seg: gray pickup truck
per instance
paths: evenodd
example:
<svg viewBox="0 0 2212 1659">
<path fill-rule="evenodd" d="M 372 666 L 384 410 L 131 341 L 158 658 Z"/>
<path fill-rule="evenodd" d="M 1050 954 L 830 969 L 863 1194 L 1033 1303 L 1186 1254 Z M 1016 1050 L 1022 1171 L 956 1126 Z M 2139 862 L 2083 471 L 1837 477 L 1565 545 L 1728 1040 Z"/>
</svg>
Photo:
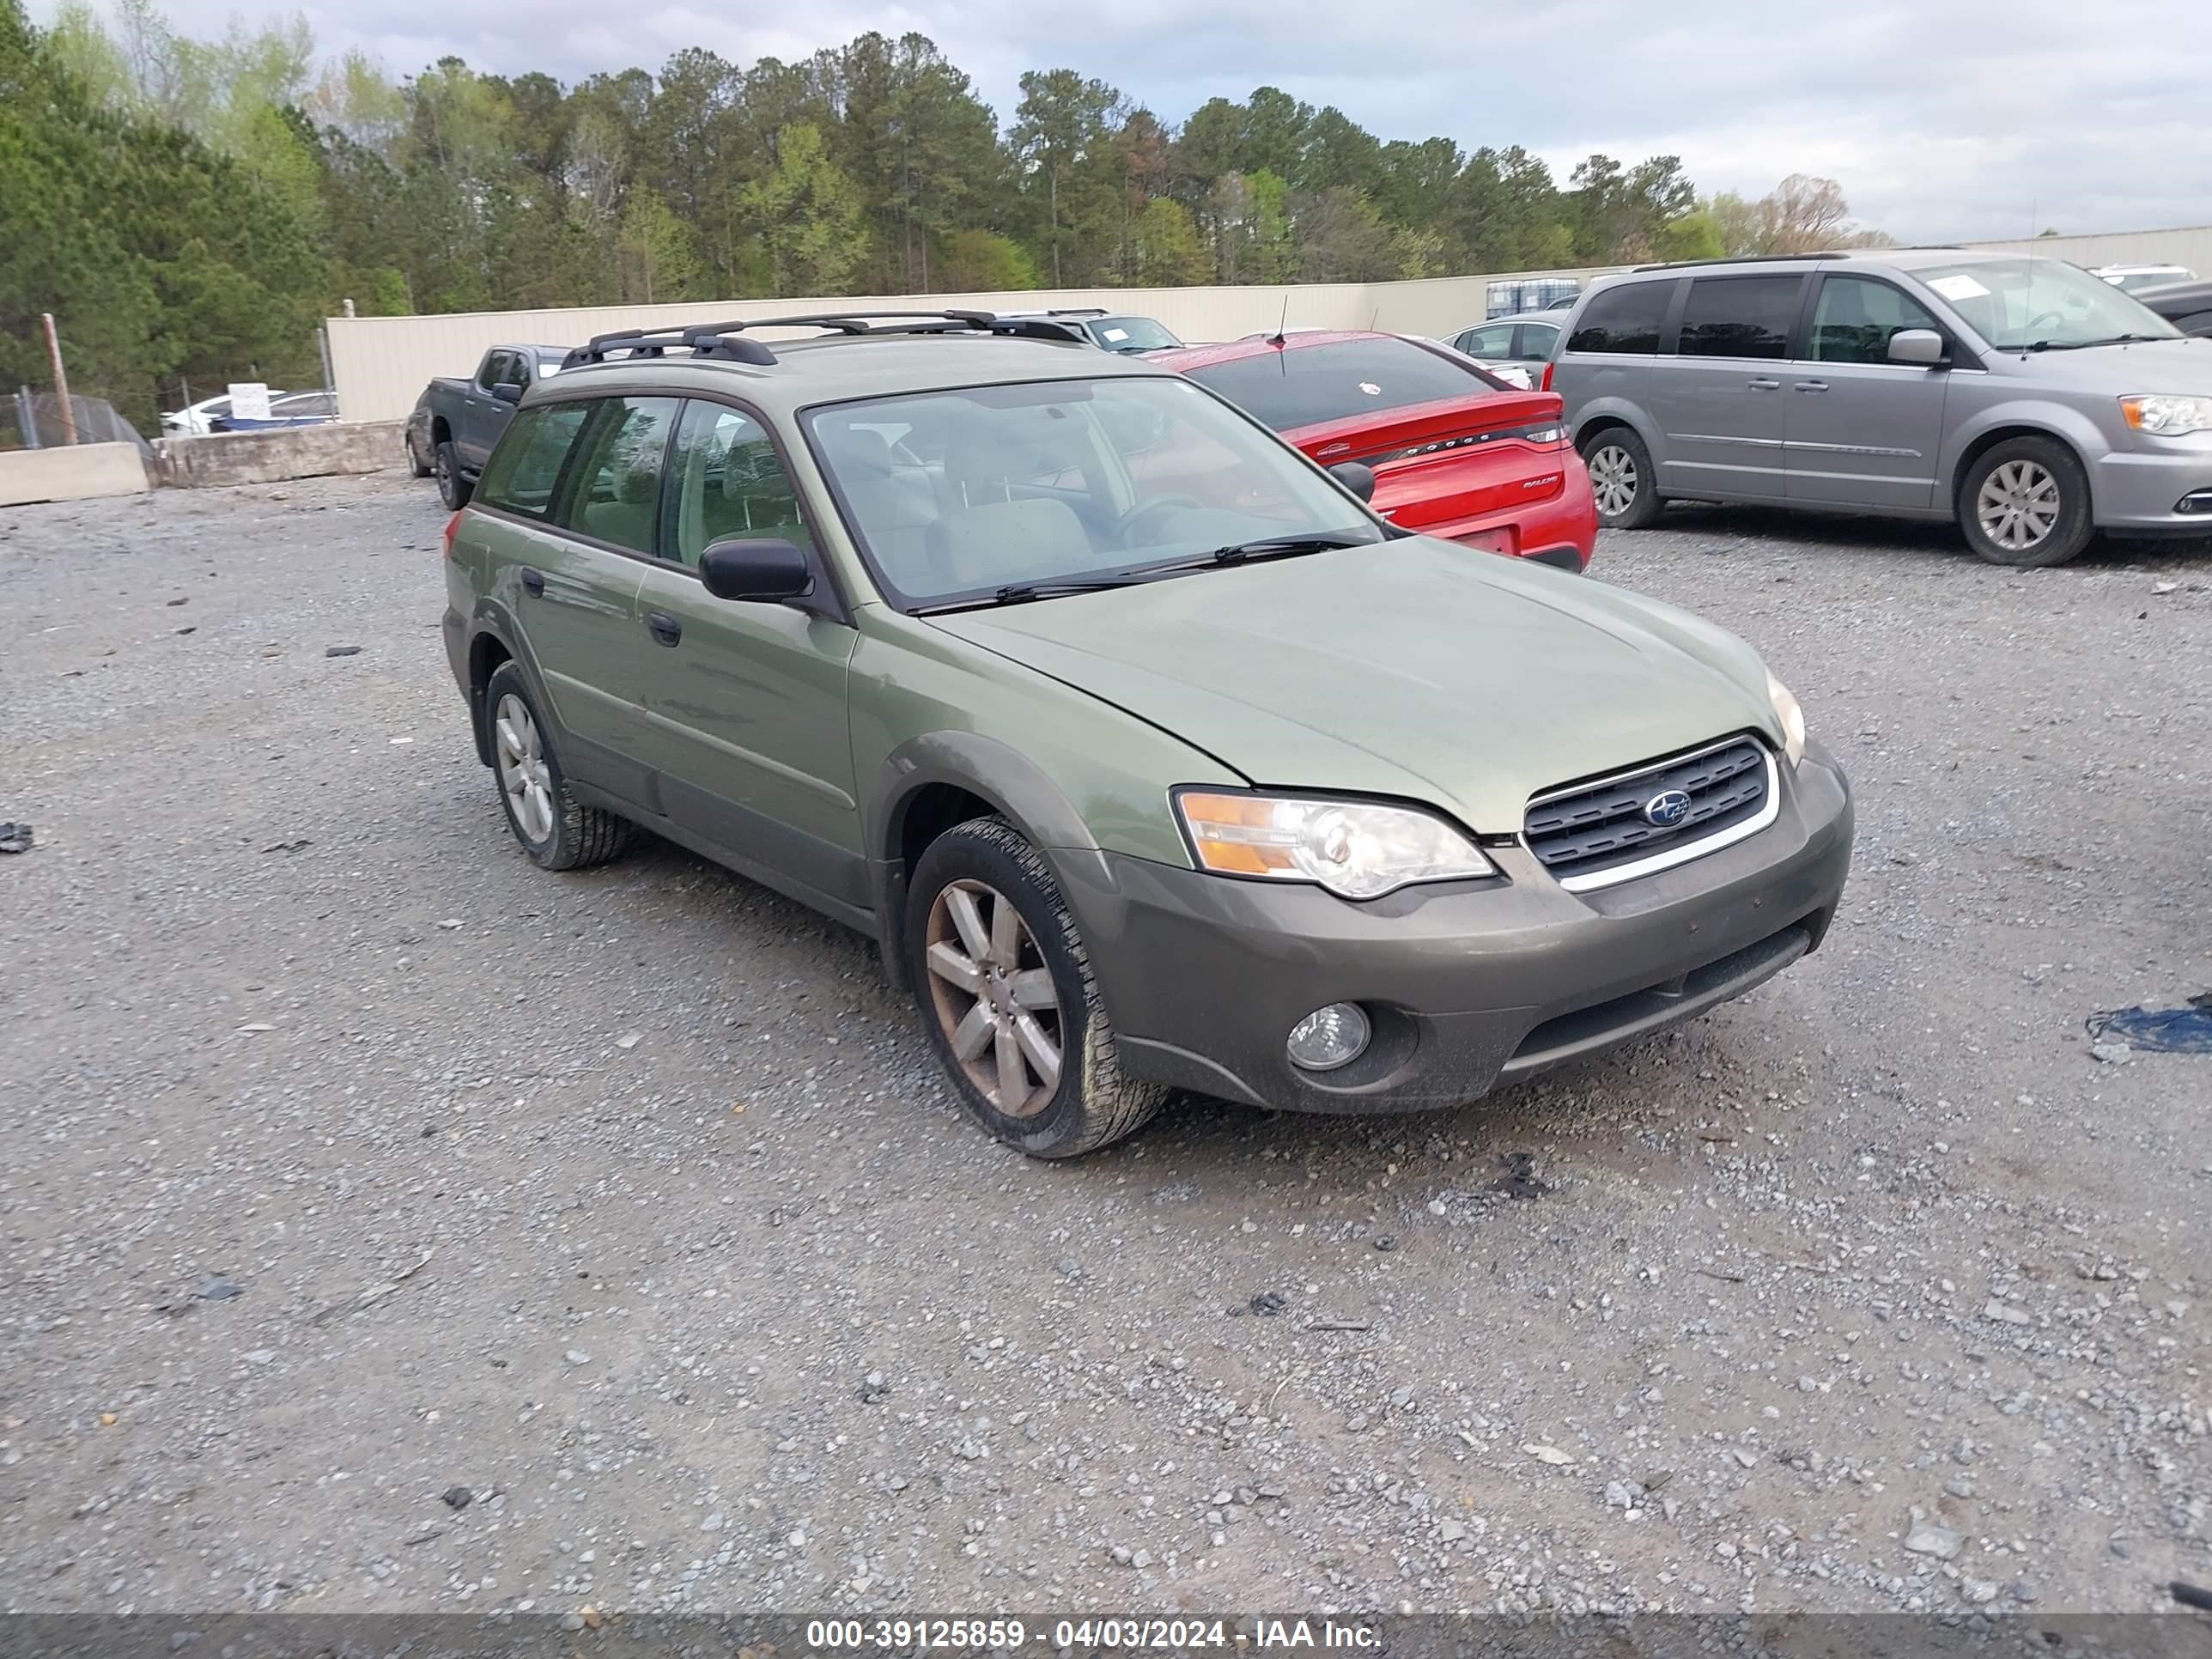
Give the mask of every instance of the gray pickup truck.
<svg viewBox="0 0 2212 1659">
<path fill-rule="evenodd" d="M 565 347 L 523 344 L 494 346 L 486 350 L 472 377 L 439 377 L 429 381 L 407 422 L 403 441 L 415 477 L 437 476 L 441 501 L 455 510 L 467 503 L 475 482 L 526 386 L 558 370 L 568 353 Z"/>
</svg>

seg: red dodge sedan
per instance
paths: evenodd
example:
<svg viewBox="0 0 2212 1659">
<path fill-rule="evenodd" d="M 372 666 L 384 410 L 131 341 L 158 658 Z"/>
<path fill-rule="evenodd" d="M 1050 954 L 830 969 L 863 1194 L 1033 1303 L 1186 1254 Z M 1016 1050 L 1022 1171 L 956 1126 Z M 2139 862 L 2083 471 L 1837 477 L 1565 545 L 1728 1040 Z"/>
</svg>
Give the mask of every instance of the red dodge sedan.
<svg viewBox="0 0 2212 1659">
<path fill-rule="evenodd" d="M 1589 478 L 1561 424 L 1562 400 L 1555 392 L 1513 389 L 1446 346 L 1376 332 L 1305 331 L 1147 355 L 1202 383 L 1245 410 L 1325 467 L 1355 460 L 1374 470 L 1374 507 L 1407 530 L 1577 571 L 1587 568 L 1598 525 Z"/>
</svg>

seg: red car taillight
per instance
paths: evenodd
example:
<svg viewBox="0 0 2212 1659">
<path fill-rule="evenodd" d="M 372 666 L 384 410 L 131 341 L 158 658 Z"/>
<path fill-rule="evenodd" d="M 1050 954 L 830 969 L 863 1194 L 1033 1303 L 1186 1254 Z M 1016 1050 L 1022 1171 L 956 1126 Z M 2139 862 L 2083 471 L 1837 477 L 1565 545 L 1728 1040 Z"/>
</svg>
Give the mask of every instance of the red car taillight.
<svg viewBox="0 0 2212 1659">
<path fill-rule="evenodd" d="M 442 533 L 443 556 L 448 559 L 453 558 L 457 532 L 463 515 L 461 512 L 457 511 L 450 518 Z"/>
<path fill-rule="evenodd" d="M 1553 384 L 1555 364 L 1547 361 L 1540 384 L 1537 389 L 1547 392 L 1553 390 Z"/>
</svg>

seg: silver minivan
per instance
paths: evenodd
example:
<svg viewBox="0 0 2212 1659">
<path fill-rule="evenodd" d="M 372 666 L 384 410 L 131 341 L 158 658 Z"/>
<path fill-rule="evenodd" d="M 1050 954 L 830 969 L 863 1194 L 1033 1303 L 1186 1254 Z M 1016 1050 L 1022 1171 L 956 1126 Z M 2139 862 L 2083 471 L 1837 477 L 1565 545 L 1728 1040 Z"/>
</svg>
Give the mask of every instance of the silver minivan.
<svg viewBox="0 0 2212 1659">
<path fill-rule="evenodd" d="M 1669 499 L 1752 502 L 1957 521 L 1975 553 L 1997 564 L 2047 567 L 2074 558 L 2099 529 L 2134 535 L 2212 535 L 2212 339 L 2189 338 L 2119 289 L 2061 260 L 1949 249 L 1916 248 L 1647 267 L 1595 282 L 1571 314 L 1551 371 L 1607 527 L 1646 526 Z"/>
</svg>

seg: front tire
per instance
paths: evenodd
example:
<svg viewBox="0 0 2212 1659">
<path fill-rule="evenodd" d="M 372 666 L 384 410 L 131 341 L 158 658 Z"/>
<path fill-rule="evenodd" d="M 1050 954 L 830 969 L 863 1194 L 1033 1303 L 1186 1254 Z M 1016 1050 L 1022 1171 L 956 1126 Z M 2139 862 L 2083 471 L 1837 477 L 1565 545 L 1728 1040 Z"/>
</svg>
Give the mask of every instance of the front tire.
<svg viewBox="0 0 2212 1659">
<path fill-rule="evenodd" d="M 404 446 L 411 477 L 418 479 L 432 477 L 435 470 L 433 465 L 423 458 L 411 431 L 404 438 Z"/>
<path fill-rule="evenodd" d="M 1142 1126 L 1166 1099 L 1165 1087 L 1126 1077 L 1085 946 L 1049 869 L 1035 847 L 1002 819 L 981 817 L 956 826 L 931 843 L 917 863 L 909 888 L 906 940 L 909 972 L 929 1039 L 964 1108 L 988 1133 L 1033 1158 L 1076 1157 L 1121 1139 Z"/>
<path fill-rule="evenodd" d="M 586 867 L 606 861 L 625 850 L 634 827 L 617 814 L 581 804 L 571 793 L 535 698 L 520 670 L 509 661 L 495 669 L 486 686 L 483 702 L 502 808 L 516 840 L 532 860 L 544 869 L 561 871 Z"/>
<path fill-rule="evenodd" d="M 1656 473 L 1646 447 L 1636 432 L 1624 425 L 1604 427 L 1584 441 L 1582 453 L 1589 474 L 1601 527 L 1638 530 L 1656 522 L 1663 504 L 1656 489 Z"/>
<path fill-rule="evenodd" d="M 438 443 L 434 453 L 434 468 L 441 500 L 448 509 L 458 511 L 467 504 L 472 494 L 472 486 L 463 475 L 453 445 L 449 440 Z"/>
<path fill-rule="evenodd" d="M 2094 533 L 2087 473 L 2070 448 L 2053 438 L 2025 436 L 1998 442 L 1977 459 L 1961 482 L 1957 506 L 1958 520 L 1969 547 L 1985 562 L 2013 568 L 2045 568 L 2064 563 L 2079 556 Z"/>
</svg>

